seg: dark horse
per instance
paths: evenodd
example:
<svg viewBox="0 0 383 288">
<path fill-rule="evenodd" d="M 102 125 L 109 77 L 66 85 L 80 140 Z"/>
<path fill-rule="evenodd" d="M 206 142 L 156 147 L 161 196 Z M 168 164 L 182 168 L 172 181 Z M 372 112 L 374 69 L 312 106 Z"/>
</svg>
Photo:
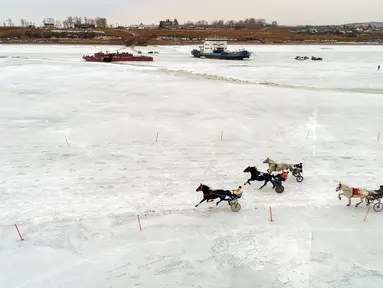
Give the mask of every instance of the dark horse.
<svg viewBox="0 0 383 288">
<path fill-rule="evenodd" d="M 194 207 L 198 207 L 201 203 L 205 201 L 210 202 L 217 198 L 220 198 L 220 201 L 217 202 L 216 205 L 223 201 L 229 201 L 231 198 L 232 194 L 230 191 L 226 190 L 211 190 L 209 186 L 201 184 L 200 184 L 196 190 L 197 192 L 202 191 L 203 193 L 203 199 Z M 230 196 L 229 199 L 225 196 Z"/>
<path fill-rule="evenodd" d="M 251 185 L 250 181 L 265 181 L 264 184 L 258 189 L 262 189 L 268 182 L 271 182 L 273 184 L 273 188 L 275 188 L 275 185 L 273 179 L 273 175 L 269 174 L 270 173 L 265 173 L 258 171 L 256 167 L 252 166 L 252 167 L 249 166 L 242 172 L 247 173 L 251 173 L 251 178 L 246 181 L 248 182 L 244 183 L 244 185 L 248 184 Z"/>
</svg>

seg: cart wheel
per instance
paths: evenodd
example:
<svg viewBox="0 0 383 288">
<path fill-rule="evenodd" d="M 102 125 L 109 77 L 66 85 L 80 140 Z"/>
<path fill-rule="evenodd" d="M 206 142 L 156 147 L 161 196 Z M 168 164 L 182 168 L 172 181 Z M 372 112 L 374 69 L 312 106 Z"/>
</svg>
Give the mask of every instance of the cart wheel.
<svg viewBox="0 0 383 288">
<path fill-rule="evenodd" d="M 275 190 L 277 193 L 283 193 L 284 191 L 284 187 L 281 185 L 276 185 Z"/>
<path fill-rule="evenodd" d="M 302 182 L 304 179 L 304 177 L 300 175 L 299 174 L 296 178 L 297 182 Z"/>
<path fill-rule="evenodd" d="M 375 212 L 379 212 L 383 210 L 383 204 L 380 202 L 378 202 L 374 204 L 373 208 Z"/>
<path fill-rule="evenodd" d="M 242 206 L 238 203 L 233 203 L 235 204 L 231 205 L 231 209 L 233 212 L 237 212 L 240 211 L 241 207 Z"/>
</svg>

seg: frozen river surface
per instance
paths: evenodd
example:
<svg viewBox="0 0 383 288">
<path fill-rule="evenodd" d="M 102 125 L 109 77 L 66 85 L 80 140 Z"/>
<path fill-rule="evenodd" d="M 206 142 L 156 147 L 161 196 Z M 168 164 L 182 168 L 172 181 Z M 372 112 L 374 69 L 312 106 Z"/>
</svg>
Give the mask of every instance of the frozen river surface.
<svg viewBox="0 0 383 288">
<path fill-rule="evenodd" d="M 2 45 L 0 49 L 0 158 L 0 287 L 12 288 L 31 287 L 204 287 L 319 287 L 383 287 L 382 212 L 371 211 L 363 222 L 367 209 L 366 205 L 346 207 L 347 200 L 338 201 L 335 189 L 340 181 L 350 186 L 377 189 L 383 182 L 383 144 L 377 136 L 383 131 L 383 71 L 376 71 L 383 54 L 383 46 L 251 46 L 246 48 L 256 53 L 250 60 L 237 62 L 194 59 L 190 54 L 191 47 L 136 47 L 144 52 L 157 50 L 153 63 L 117 64 L 85 63 L 80 56 L 101 50 L 121 48 L 96 46 Z M 215 189 L 235 189 L 250 177 L 242 171 L 250 165 L 264 171 L 268 168 L 262 162 L 268 157 L 278 162 L 304 163 L 304 181 L 299 183 L 291 176 L 285 184 L 285 193 L 278 194 L 268 185 L 260 191 L 261 181 L 245 187 L 241 212 L 233 213 L 226 204 L 204 203 L 195 208 L 203 195 L 195 190 L 201 182 Z M 323 57 L 324 61 L 295 61 L 297 55 Z M 19 241 L 14 224 L 18 226 L 25 240 Z M 137 213 L 141 218 L 142 232 L 138 228 Z M 273 223 L 269 219 L 269 206 L 273 212 Z"/>
</svg>

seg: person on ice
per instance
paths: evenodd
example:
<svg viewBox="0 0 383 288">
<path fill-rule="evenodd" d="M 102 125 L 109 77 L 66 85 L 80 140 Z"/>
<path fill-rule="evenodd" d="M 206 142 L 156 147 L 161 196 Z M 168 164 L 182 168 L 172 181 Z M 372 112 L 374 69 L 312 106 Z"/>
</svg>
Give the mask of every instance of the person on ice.
<svg viewBox="0 0 383 288">
<path fill-rule="evenodd" d="M 281 174 L 276 175 L 276 177 L 280 179 L 282 181 L 286 181 L 288 178 L 288 172 L 289 174 L 288 170 L 283 170 Z"/>
<path fill-rule="evenodd" d="M 239 188 L 233 190 L 233 199 L 238 198 L 238 199 L 242 197 L 243 193 L 243 191 L 242 186 L 237 187 Z"/>
<path fill-rule="evenodd" d="M 373 190 L 378 193 L 379 196 L 382 196 L 383 194 L 383 185 L 380 185 L 380 188 L 377 190 Z"/>
</svg>

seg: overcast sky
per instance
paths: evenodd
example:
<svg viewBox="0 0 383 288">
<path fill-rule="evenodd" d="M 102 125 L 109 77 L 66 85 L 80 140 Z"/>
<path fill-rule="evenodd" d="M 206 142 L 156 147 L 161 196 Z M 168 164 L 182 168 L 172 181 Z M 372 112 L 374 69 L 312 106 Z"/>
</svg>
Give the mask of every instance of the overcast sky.
<svg viewBox="0 0 383 288">
<path fill-rule="evenodd" d="M 84 16 L 91 18 L 99 16 L 108 18 L 109 24 L 137 24 L 141 22 L 145 24 L 156 23 L 160 20 L 168 18 L 177 18 L 181 24 L 189 20 L 193 21 L 200 20 L 238 20 L 252 17 L 257 18 L 263 18 L 270 22 L 274 20 L 281 24 L 289 25 L 308 24 L 340 24 L 354 22 L 383 21 L 383 0 L 367 0 L 363 1 L 357 0 L 243 0 L 239 1 L 229 0 L 116 0 L 109 1 L 103 0 L 0 0 L 0 22 L 10 18 L 19 25 L 21 17 L 41 25 L 41 19 L 48 17 L 63 20 L 69 15 L 76 16 Z"/>
</svg>

